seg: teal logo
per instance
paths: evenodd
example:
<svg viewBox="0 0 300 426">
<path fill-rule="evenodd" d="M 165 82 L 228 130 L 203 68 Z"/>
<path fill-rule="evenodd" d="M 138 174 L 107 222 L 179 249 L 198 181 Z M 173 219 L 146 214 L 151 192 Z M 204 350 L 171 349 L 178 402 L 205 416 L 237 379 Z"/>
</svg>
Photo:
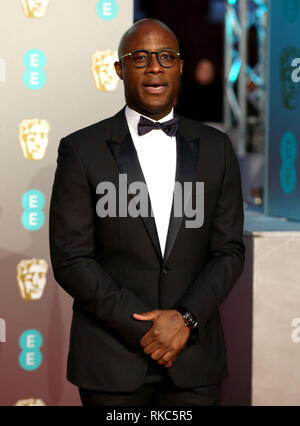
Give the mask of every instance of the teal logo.
<svg viewBox="0 0 300 426">
<path fill-rule="evenodd" d="M 284 15 L 289 23 L 293 23 L 297 20 L 298 16 L 299 8 L 299 0 L 282 0 L 283 7 L 284 11 Z"/>
<path fill-rule="evenodd" d="M 43 341 L 42 335 L 38 330 L 30 329 L 23 332 L 20 337 L 19 341 L 19 345 L 22 350 L 19 356 L 19 363 L 21 367 L 25 370 L 30 371 L 36 370 L 40 366 L 42 362 L 42 355 L 40 351 Z"/>
<path fill-rule="evenodd" d="M 35 231 L 41 228 L 44 224 L 45 220 L 45 216 L 42 210 L 45 204 L 45 198 L 43 194 L 38 190 L 32 189 L 24 194 L 22 198 L 22 205 L 24 209 L 22 216 L 22 224 L 27 230 L 31 231 Z"/>
<path fill-rule="evenodd" d="M 45 85 L 46 81 L 46 75 L 43 69 L 46 64 L 46 57 L 44 53 L 40 50 L 36 49 L 32 49 L 27 52 L 24 57 L 24 63 L 26 70 L 24 76 L 24 82 L 27 87 L 33 90 L 39 90 Z"/>
<path fill-rule="evenodd" d="M 292 77 L 295 70 L 293 65 L 294 63 L 294 59 L 300 57 L 300 51 L 297 47 L 291 46 L 287 46 L 282 49 L 280 56 L 280 88 L 282 104 L 286 109 L 293 110 L 297 107 L 299 95 L 300 95 L 300 85 L 293 81 Z"/>
<path fill-rule="evenodd" d="M 104 20 L 109 20 L 113 19 L 117 16 L 118 12 L 118 5 L 116 1 L 117 0 L 99 0 L 98 4 L 97 5 L 97 13 L 100 18 Z"/>
<path fill-rule="evenodd" d="M 297 180 L 297 174 L 295 165 L 295 161 L 297 156 L 297 142 L 295 137 L 293 133 L 288 130 L 283 136 L 281 141 L 280 152 L 282 163 L 280 169 L 280 183 L 284 193 L 288 195 L 292 194 L 296 188 Z"/>
</svg>

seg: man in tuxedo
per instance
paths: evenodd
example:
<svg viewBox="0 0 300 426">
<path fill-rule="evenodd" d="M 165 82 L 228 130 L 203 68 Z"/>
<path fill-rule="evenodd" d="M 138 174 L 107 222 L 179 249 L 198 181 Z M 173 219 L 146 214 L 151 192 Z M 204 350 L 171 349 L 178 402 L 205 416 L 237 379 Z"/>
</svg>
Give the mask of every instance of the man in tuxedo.
<svg viewBox="0 0 300 426">
<path fill-rule="evenodd" d="M 244 248 L 242 240 L 243 214 L 239 167 L 229 139 L 220 131 L 174 114 L 173 105 L 179 89 L 183 64 L 176 35 L 165 25 L 154 19 L 145 19 L 136 23 L 124 34 L 119 47 L 119 61 L 115 63 L 116 72 L 124 82 L 126 106 L 114 116 L 78 131 L 62 139 L 60 143 L 50 209 L 50 245 L 52 265 L 56 280 L 74 299 L 67 373 L 68 380 L 78 386 L 83 405 L 218 405 L 220 398 L 221 382 L 228 374 L 223 332 L 218 308 L 230 291 L 244 268 Z M 124 214 L 118 195 L 126 188 L 131 189 L 136 182 L 145 183 L 151 214 Z M 188 226 L 187 214 L 177 215 L 175 205 L 175 183 L 185 190 L 185 183 L 191 183 L 186 195 L 192 206 L 199 205 L 200 198 L 205 218 L 199 226 Z M 105 206 L 115 204 L 117 214 L 102 214 Z M 204 181 L 203 199 L 194 188 Z M 135 202 L 134 191 L 128 191 L 128 206 Z M 102 183 L 109 183 L 110 194 L 102 190 Z"/>
</svg>

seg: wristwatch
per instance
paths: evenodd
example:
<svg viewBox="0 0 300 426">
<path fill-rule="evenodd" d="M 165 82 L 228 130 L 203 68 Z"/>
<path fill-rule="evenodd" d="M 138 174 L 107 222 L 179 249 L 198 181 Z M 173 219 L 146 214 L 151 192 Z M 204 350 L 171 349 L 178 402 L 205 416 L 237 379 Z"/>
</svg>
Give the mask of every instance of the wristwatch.
<svg viewBox="0 0 300 426">
<path fill-rule="evenodd" d="M 185 326 L 186 326 L 191 329 L 193 329 L 197 327 L 197 321 L 194 315 L 186 308 L 182 306 L 175 306 L 174 309 L 176 310 L 182 315 L 185 322 Z"/>
</svg>

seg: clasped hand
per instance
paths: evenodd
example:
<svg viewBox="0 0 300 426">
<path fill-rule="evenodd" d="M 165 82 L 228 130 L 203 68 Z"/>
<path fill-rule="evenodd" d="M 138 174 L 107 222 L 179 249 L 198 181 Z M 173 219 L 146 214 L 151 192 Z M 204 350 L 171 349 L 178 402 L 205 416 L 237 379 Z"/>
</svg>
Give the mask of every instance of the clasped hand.
<svg viewBox="0 0 300 426">
<path fill-rule="evenodd" d="M 136 320 L 145 321 L 153 321 L 153 325 L 149 331 L 140 339 L 140 343 L 145 353 L 151 356 L 152 359 L 168 368 L 173 364 L 176 359 L 179 352 L 184 349 L 190 333 L 190 329 L 186 327 L 182 316 L 178 311 L 173 309 L 174 310 L 154 310 L 140 314 L 134 313 L 133 316 Z"/>
</svg>

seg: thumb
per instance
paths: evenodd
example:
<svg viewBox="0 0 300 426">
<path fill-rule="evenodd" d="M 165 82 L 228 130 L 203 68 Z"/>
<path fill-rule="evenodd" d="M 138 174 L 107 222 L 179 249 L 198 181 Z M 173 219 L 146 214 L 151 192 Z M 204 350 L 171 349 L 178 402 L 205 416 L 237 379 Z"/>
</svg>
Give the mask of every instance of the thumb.
<svg viewBox="0 0 300 426">
<path fill-rule="evenodd" d="M 136 313 L 133 314 L 133 317 L 138 320 L 151 321 L 153 321 L 158 316 L 158 312 L 156 311 L 148 311 L 150 312 L 145 312 L 140 314 Z"/>
</svg>

